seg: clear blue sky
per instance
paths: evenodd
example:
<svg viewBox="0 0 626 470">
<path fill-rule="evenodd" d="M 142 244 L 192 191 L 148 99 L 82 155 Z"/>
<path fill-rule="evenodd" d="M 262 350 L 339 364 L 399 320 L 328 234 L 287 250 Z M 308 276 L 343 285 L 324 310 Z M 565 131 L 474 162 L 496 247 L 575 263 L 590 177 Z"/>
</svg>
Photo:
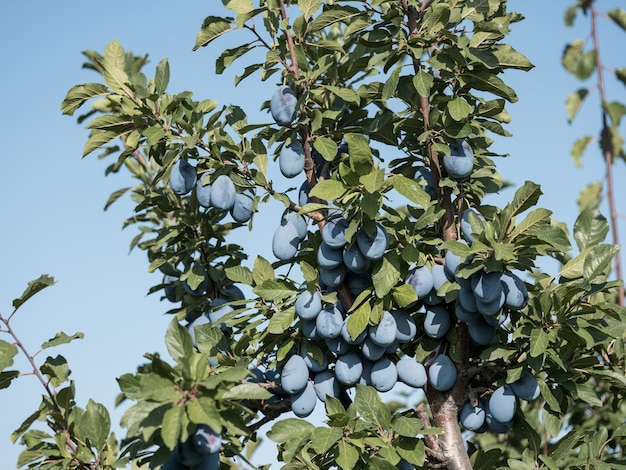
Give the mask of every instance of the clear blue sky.
<svg viewBox="0 0 626 470">
<path fill-rule="evenodd" d="M 258 84 L 251 78 L 235 89 L 230 75 L 216 76 L 213 69 L 216 52 L 205 48 L 192 53 L 195 36 L 204 17 L 222 11 L 219 0 L 172 2 L 142 0 L 97 2 L 70 0 L 62 2 L 7 2 L 0 17 L 0 37 L 3 47 L 0 93 L 3 110 L 0 121 L 5 134 L 0 152 L 4 176 L 0 191 L 3 254 L 0 275 L 0 313 L 10 314 L 12 299 L 21 294 L 28 281 L 44 273 L 53 275 L 59 282 L 25 305 L 13 325 L 31 351 L 58 332 L 85 332 L 85 339 L 42 354 L 62 354 L 68 359 L 77 385 L 79 405 L 84 406 L 89 397 L 111 408 L 118 390 L 115 377 L 134 370 L 145 352 L 164 351 L 162 339 L 169 317 L 162 315 L 170 306 L 145 293 L 161 278 L 148 274 L 146 256 L 138 250 L 128 255 L 128 245 L 136 232 L 121 230 L 122 220 L 132 212 L 132 203 L 125 198 L 105 213 L 101 211 L 110 193 L 128 183 L 124 176 L 103 177 L 106 164 L 92 157 L 80 160 L 87 132 L 71 118 L 60 114 L 59 106 L 67 90 L 74 84 L 95 80 L 95 74 L 81 69 L 83 49 L 101 50 L 115 38 L 135 53 L 150 53 L 150 71 L 161 58 L 169 57 L 172 74 L 169 91 L 192 90 L 197 99 L 216 99 L 223 103 L 233 102 L 254 113 L 273 88 L 274 83 Z M 589 101 L 575 125 L 567 125 L 564 104 L 567 95 L 581 85 L 561 69 L 560 58 L 565 42 L 588 35 L 588 24 L 581 18 L 573 30 L 562 26 L 563 11 L 573 1 L 509 0 L 509 8 L 523 13 L 528 19 L 515 26 L 509 41 L 537 66 L 530 73 L 510 72 L 505 78 L 519 95 L 519 103 L 510 106 L 512 138 L 498 140 L 494 149 L 512 156 L 497 162 L 502 176 L 518 186 L 528 179 L 540 183 L 545 194 L 539 203 L 571 226 L 576 216 L 576 199 L 582 187 L 603 177 L 603 166 L 595 145 L 588 149 L 582 169 L 577 169 L 568 155 L 572 141 L 584 133 L 596 133 L 600 125 L 597 102 Z M 42 390 L 33 377 L 24 377 L 0 394 L 0 454 L 3 468 L 11 468 L 22 448 L 10 445 L 9 434 L 38 406 Z M 602 56 L 609 66 L 626 67 L 623 45 L 626 35 L 607 21 L 601 25 Z M 625 210 L 624 165 L 619 162 L 615 174 L 621 211 Z M 626 101 L 626 88 L 615 84 L 608 89 L 610 99 Z M 500 203 L 511 199 L 513 190 L 507 190 L 490 202 Z M 604 9 L 624 5 L 620 0 L 606 0 L 600 3 Z M 274 225 L 262 229 L 268 242 L 265 253 L 270 253 L 269 241 Z M 118 424 L 121 410 L 113 410 L 113 422 Z M 228 39 L 216 46 L 233 47 Z M 621 232 L 626 236 L 626 229 L 622 220 Z M 20 359 L 18 367 L 27 367 Z"/>
</svg>

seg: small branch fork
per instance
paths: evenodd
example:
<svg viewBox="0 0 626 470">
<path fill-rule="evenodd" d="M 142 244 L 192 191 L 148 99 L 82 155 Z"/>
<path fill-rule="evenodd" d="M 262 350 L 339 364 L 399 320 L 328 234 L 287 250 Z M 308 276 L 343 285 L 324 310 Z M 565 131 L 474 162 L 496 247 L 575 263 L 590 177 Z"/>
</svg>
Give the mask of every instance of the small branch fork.
<svg viewBox="0 0 626 470">
<path fill-rule="evenodd" d="M 17 335 L 11 324 L 11 320 L 19 308 L 15 308 L 11 314 L 6 318 L 0 313 L 0 322 L 5 326 L 0 332 L 8 334 L 13 340 L 15 345 L 24 355 L 32 368 L 32 372 L 27 375 L 34 375 L 44 388 L 50 400 L 52 407 L 48 414 L 52 413 L 62 415 L 63 414 L 56 397 L 56 391 L 51 387 L 49 382 L 40 371 L 35 362 L 35 358 L 40 351 L 31 355 Z M 67 419 L 64 415 L 63 421 L 61 426 L 47 418 L 46 422 L 53 432 L 65 435 L 65 444 L 70 453 L 73 455 L 80 468 L 87 470 L 97 470 L 98 466 L 94 463 L 85 463 L 80 461 L 76 455 L 78 450 L 77 445 L 72 438 Z"/>
</svg>

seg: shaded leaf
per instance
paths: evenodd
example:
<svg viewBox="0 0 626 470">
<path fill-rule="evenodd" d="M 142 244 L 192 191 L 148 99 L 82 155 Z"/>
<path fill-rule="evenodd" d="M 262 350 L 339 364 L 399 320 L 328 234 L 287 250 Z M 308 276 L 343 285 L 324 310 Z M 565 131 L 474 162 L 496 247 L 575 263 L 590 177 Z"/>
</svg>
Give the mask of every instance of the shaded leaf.
<svg viewBox="0 0 626 470">
<path fill-rule="evenodd" d="M 53 338 L 42 344 L 42 349 L 44 349 L 68 343 L 76 339 L 81 339 L 84 337 L 84 333 L 78 332 L 71 336 L 69 336 L 63 332 L 56 334 Z"/>
<path fill-rule="evenodd" d="M 54 278 L 48 275 L 42 275 L 36 279 L 29 282 L 27 287 L 20 297 L 13 300 L 12 304 L 15 309 L 19 308 L 22 305 L 30 298 L 42 290 L 54 284 L 55 283 Z"/>
</svg>

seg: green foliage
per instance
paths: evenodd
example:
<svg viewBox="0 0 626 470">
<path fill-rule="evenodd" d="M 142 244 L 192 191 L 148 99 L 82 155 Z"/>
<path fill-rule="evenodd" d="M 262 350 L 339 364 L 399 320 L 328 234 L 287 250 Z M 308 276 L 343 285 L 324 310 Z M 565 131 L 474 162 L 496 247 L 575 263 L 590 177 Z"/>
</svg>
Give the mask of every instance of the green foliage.
<svg viewBox="0 0 626 470">
<path fill-rule="evenodd" d="M 106 174 L 128 170 L 137 184 L 113 192 L 104 208 L 129 193 L 137 208 L 123 224 L 138 229 L 130 247 L 146 251 L 149 270 L 163 277 L 150 291 L 176 304 L 164 339 L 173 364 L 152 353 L 136 371 L 119 376 L 120 401 L 132 402 L 121 420 L 127 436 L 117 444 L 106 408 L 90 400 L 83 410 L 75 405 L 69 366 L 62 356 L 48 357 L 37 372 L 48 392 L 39 408 L 13 436 L 27 446 L 19 464 L 51 468 L 116 468 L 131 463 L 155 468 L 178 456 L 200 423 L 222 434 L 221 467 L 235 468 L 233 457 L 248 458 L 264 425 L 274 421 L 266 436 L 277 444 L 283 469 L 389 469 L 406 462 L 416 468 L 610 468 L 622 466 L 622 400 L 626 387 L 623 335 L 626 311 L 613 300 L 620 283 L 609 276 L 618 247 L 604 242 L 609 228 L 588 190 L 572 233 L 579 253 L 573 255 L 569 230 L 539 205 L 541 187 L 527 180 L 503 208 L 484 205 L 483 197 L 504 187 L 494 162 L 493 135 L 508 136 L 506 105 L 519 99 L 501 76 L 507 69 L 530 70 L 532 62 L 503 41 L 520 15 L 507 11 L 507 1 L 358 2 L 311 0 L 223 0 L 232 17 L 207 16 L 192 46 L 196 51 L 227 34 L 231 41 L 216 61 L 216 74 L 237 66 L 236 87 L 257 80 L 286 84 L 298 99 L 292 124 L 250 123 L 245 109 L 168 91 L 170 64 L 161 59 L 151 79 L 142 72 L 147 56 L 136 56 L 114 41 L 101 54 L 88 50 L 86 67 L 98 73 L 98 81 L 71 88 L 60 109 L 86 123 L 89 134 L 82 154 L 111 159 Z M 341 305 L 351 339 L 379 324 L 387 311 L 406 310 L 415 320 L 419 333 L 388 355 L 395 360 L 406 354 L 428 366 L 437 353 L 451 357 L 458 379 L 449 391 L 441 392 L 426 384 L 424 400 L 416 409 L 383 401 L 373 386 L 357 384 L 354 393 L 325 397 L 325 425 L 316 426 L 303 418 L 279 419 L 297 397 L 279 393 L 272 374 L 298 353 L 321 362 L 329 344 L 308 338 L 296 304 L 301 289 L 320 293 L 324 305 Z M 478 273 L 497 273 L 518 272 L 529 295 L 522 308 L 502 310 L 493 340 L 485 345 L 472 344 L 467 322 L 458 320 L 453 308 L 460 304 L 461 285 Z M 352 292 L 346 279 L 329 289 L 317 255 L 333 210 L 346 217 L 345 241 L 349 247 L 383 227 L 386 244 L 382 256 L 368 260 L 369 285 Z M 488 398 L 498 387 L 516 382 L 527 371 L 537 378 L 541 398 L 520 404 L 508 432 L 469 433 L 467 455 L 456 415 L 465 402 Z M 294 257 L 272 261 L 261 256 L 249 261 L 245 248 L 228 242 L 233 230 L 250 230 L 271 199 L 281 202 L 293 219 L 305 215 L 305 234 L 298 238 Z M 248 222 L 235 222 L 223 209 L 199 204 L 196 187 L 183 195 L 171 189 L 172 168 L 182 158 L 191 165 L 194 179 L 206 187 L 226 175 L 240 194 L 253 188 L 252 216 Z M 448 251 L 460 258 L 458 269 L 431 294 L 448 306 L 453 327 L 440 339 L 425 336 L 420 308 L 425 302 L 407 281 L 415 268 L 441 265 Z M 302 176 L 310 190 L 305 202 L 273 175 L 279 149 L 295 141 L 301 142 L 306 159 Z M 583 80 L 595 73 L 597 52 L 575 41 L 564 50 L 563 66 Z M 461 140 L 473 151 L 473 171 L 465 178 L 450 177 L 441 162 Z M 18 350 L 11 341 L 0 341 L 1 388 L 18 375 L 9 369 Z M 581 88 L 567 100 L 568 120 L 575 118 L 588 93 Z M 603 104 L 615 130 L 626 110 L 619 102 Z M 14 304 L 15 309 L 52 281 L 42 276 Z M 540 271 L 538 267 L 545 256 L 561 262 L 554 276 Z M 467 217 L 473 241 L 463 243 L 462 213 L 469 208 L 478 210 Z M 61 333 L 44 344 L 45 349 L 83 336 Z M 579 9 L 586 13 L 590 2 L 581 2 L 566 15 L 571 24 Z M 33 422 L 50 422 L 53 434 L 31 429 Z M 608 16 L 623 28 L 622 12 L 613 10 Z M 579 160 L 588 140 L 579 141 L 574 154 Z M 610 139 L 616 149 L 622 144 L 614 131 Z M 269 95 L 260 109 L 270 109 Z M 239 296 L 237 284 L 249 293 Z"/>
</svg>

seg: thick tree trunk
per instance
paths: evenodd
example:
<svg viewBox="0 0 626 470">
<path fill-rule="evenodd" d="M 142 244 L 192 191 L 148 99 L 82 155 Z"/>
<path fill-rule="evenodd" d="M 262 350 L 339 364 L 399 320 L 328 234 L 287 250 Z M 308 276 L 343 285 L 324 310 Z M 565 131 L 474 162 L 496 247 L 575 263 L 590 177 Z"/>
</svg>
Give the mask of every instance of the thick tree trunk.
<svg viewBox="0 0 626 470">
<path fill-rule="evenodd" d="M 455 386 L 452 393 L 443 394 L 437 393 L 430 401 L 431 410 L 436 426 L 442 428 L 442 434 L 438 436 L 439 451 L 443 459 L 443 463 L 448 470 L 471 470 L 472 468 L 465 446 L 458 421 L 458 415 L 459 409 L 455 398 L 459 393 L 463 393 L 460 386 Z M 460 385 L 459 381 L 456 385 Z"/>
</svg>

